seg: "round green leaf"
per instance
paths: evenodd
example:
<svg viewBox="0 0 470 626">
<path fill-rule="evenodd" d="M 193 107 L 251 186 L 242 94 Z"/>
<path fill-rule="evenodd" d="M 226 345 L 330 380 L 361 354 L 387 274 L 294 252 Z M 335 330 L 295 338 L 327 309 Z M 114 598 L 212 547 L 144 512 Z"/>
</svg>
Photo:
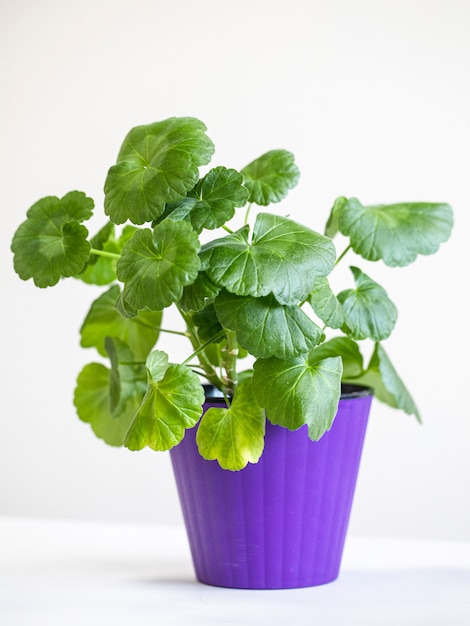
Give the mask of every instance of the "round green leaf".
<svg viewBox="0 0 470 626">
<path fill-rule="evenodd" d="M 401 409 L 409 415 L 414 415 L 419 422 L 421 422 L 420 413 L 411 395 L 400 377 L 397 373 L 384 349 L 381 344 L 377 343 L 366 371 L 360 378 L 353 381 L 372 387 L 374 391 L 374 395 L 377 399 L 393 408 Z"/>
<path fill-rule="evenodd" d="M 46 287 L 55 285 L 61 277 L 75 276 L 82 271 L 90 255 L 90 244 L 87 240 L 88 231 L 80 222 L 88 219 L 92 214 L 93 200 L 81 192 L 75 191 L 67 194 L 62 199 L 52 196 L 41 199 L 29 209 L 26 220 L 19 227 L 14 236 L 11 248 L 14 254 L 14 269 L 24 281 L 32 278 L 38 287 Z"/>
<path fill-rule="evenodd" d="M 214 150 L 212 142 L 205 133 L 206 127 L 202 122 L 194 118 L 173 118 L 147 125 L 134 127 L 126 137 L 120 150 L 116 164 L 109 169 L 105 184 L 105 212 L 115 224 L 120 224 L 129 220 L 136 224 L 142 224 L 158 218 L 163 212 L 166 204 L 184 197 L 195 185 L 199 177 L 199 167 L 209 162 Z"/>
<path fill-rule="evenodd" d="M 191 284 L 196 279 L 200 266 L 198 237 L 188 223 L 165 220 L 153 229 L 142 229 L 137 231 L 124 247 L 117 265 L 117 278 L 125 284 L 123 297 L 132 308 L 159 311 L 180 299 L 182 295 L 184 286 Z"/>
<path fill-rule="evenodd" d="M 91 363 L 84 367 L 78 377 L 74 395 L 74 402 L 79 418 L 90 425 L 96 436 L 112 446 L 122 446 L 126 434 L 143 397 L 143 391 L 135 388 L 134 393 L 128 400 L 123 410 L 119 416 L 115 417 L 111 414 L 110 403 L 110 371 L 104 365 L 97 363 Z"/>
<path fill-rule="evenodd" d="M 363 358 L 357 343 L 348 337 L 336 337 L 323 343 L 316 347 L 314 351 L 310 353 L 310 362 L 317 362 L 327 358 L 341 356 L 343 366 L 342 381 L 356 378 L 363 373 Z"/>
<path fill-rule="evenodd" d="M 184 436 L 186 429 L 194 426 L 200 418 L 204 401 L 204 391 L 196 374 L 188 367 L 181 365 L 168 365 L 162 377 L 162 371 L 165 367 L 164 359 L 159 359 L 159 354 L 165 354 L 154 351 L 149 359 L 149 382 L 147 391 L 130 427 L 125 440 L 125 445 L 131 450 L 139 450 L 147 446 L 156 451 L 170 449 L 179 443 Z"/>
<path fill-rule="evenodd" d="M 200 454 L 207 460 L 217 460 L 220 466 L 224 469 L 235 471 L 241 470 L 249 463 L 257 463 L 263 451 L 264 446 L 265 420 L 264 410 L 257 405 L 252 388 L 252 381 L 248 379 L 238 385 L 235 392 L 233 400 L 229 408 L 210 408 L 203 416 L 198 428 L 196 440 Z"/>
<path fill-rule="evenodd" d="M 215 283 L 238 295 L 260 297 L 272 293 L 281 304 L 295 304 L 306 299 L 313 288 L 316 277 L 327 275 L 333 268 L 336 256 L 335 248 L 331 240 L 287 218 L 261 212 L 256 218 L 252 242 L 248 241 L 249 231 L 248 225 L 234 233 L 206 244 L 201 251 L 202 264 L 209 278 Z"/>
<path fill-rule="evenodd" d="M 137 360 L 145 360 L 149 352 L 158 340 L 162 316 L 161 311 L 142 311 L 132 318 L 125 318 L 116 310 L 116 302 L 120 294 L 120 286 L 114 285 L 94 301 L 81 327 L 81 347 L 95 347 L 101 355 L 106 355 L 105 342 L 106 337 L 118 337 L 127 344 Z"/>
<path fill-rule="evenodd" d="M 197 329 L 199 340 L 202 342 L 210 341 L 223 330 L 218 318 L 213 303 L 207 305 L 204 309 L 192 315 L 192 321 Z M 225 337 L 220 337 L 219 340 L 220 341 Z"/>
<path fill-rule="evenodd" d="M 83 271 L 76 277 L 85 282 L 85 283 L 99 285 L 106 285 L 116 281 L 116 264 L 123 247 L 136 231 L 136 227 L 128 225 L 124 227 L 120 236 L 116 240 L 115 233 L 115 225 L 109 221 L 90 241 L 92 249 L 99 250 L 109 253 L 114 256 L 99 256 L 92 253 Z"/>
<path fill-rule="evenodd" d="M 381 259 L 389 266 L 405 266 L 415 261 L 418 254 L 428 255 L 436 252 L 441 244 L 449 238 L 453 224 L 452 208 L 448 204 L 436 203 L 404 203 L 388 205 L 379 205 L 364 207 L 356 198 L 352 198 L 338 207 L 338 222 L 341 233 L 349 237 L 353 250 L 367 260 L 375 261 Z"/>
<path fill-rule="evenodd" d="M 249 192 L 243 185 L 243 176 L 235 170 L 222 167 L 216 167 L 209 171 L 207 175 L 197 183 L 196 187 L 188 193 L 186 198 L 167 207 L 171 219 L 188 219 L 195 230 L 200 233 L 203 229 L 214 229 L 220 227 L 233 217 L 236 208 L 244 206 L 248 200 Z"/>
<path fill-rule="evenodd" d="M 308 301 L 317 315 L 325 324 L 331 328 L 341 328 L 345 321 L 345 314 L 341 304 L 332 291 L 326 277 L 317 277 L 315 281 L 313 290 L 308 297 Z"/>
<path fill-rule="evenodd" d="M 334 202 L 333 206 L 330 212 L 325 229 L 325 235 L 332 238 L 336 235 L 339 229 L 339 215 L 342 209 L 343 205 L 347 202 L 347 198 L 343 197 L 338 197 Z"/>
<path fill-rule="evenodd" d="M 227 328 L 236 331 L 239 344 L 255 357 L 266 358 L 274 355 L 281 359 L 287 358 L 308 352 L 321 341 L 323 335 L 321 330 L 297 305 L 289 306 L 280 305 L 272 296 L 257 298 L 237 296 L 224 291 L 215 299 L 215 308 L 220 322 Z"/>
<path fill-rule="evenodd" d="M 165 374 L 169 367 L 168 356 L 165 352 L 158 350 L 154 350 L 147 356 L 146 363 L 148 371 L 149 379 L 151 383 L 156 383 L 162 380 Z"/>
<path fill-rule="evenodd" d="M 350 267 L 356 283 L 356 288 L 343 291 L 338 295 L 338 300 L 342 304 L 346 317 L 346 325 L 345 332 L 353 338 L 358 340 L 370 338 L 377 342 L 389 337 L 395 325 L 398 313 L 396 307 L 388 297 L 386 291 L 358 268 Z"/>
<path fill-rule="evenodd" d="M 309 439 L 318 440 L 331 426 L 336 415 L 341 389 L 342 362 L 340 357 L 328 358 L 318 362 L 308 356 L 300 356 L 292 359 L 283 360 L 272 357 L 268 359 L 259 359 L 255 362 L 253 381 L 255 395 L 258 403 L 265 408 L 267 417 L 272 424 L 278 424 L 291 430 L 295 430 L 307 423 Z"/>
<path fill-rule="evenodd" d="M 116 275 L 115 270 L 117 259 L 91 254 L 86 264 L 84 270 L 76 277 L 87 284 L 104 285 L 109 284 L 116 280 Z M 119 254 L 121 249 L 114 237 L 114 224 L 109 222 L 90 240 L 91 248 L 97 250 L 103 250 L 108 253 Z"/>
<path fill-rule="evenodd" d="M 140 398 L 146 389 L 146 375 L 145 366 L 140 362 L 136 362 L 136 359 L 128 345 L 118 338 L 113 338 L 108 336 L 105 340 L 105 348 L 111 362 L 110 383 L 110 407 L 113 417 L 119 416 L 125 409 L 127 402 L 131 399 L 138 393 Z"/>
<path fill-rule="evenodd" d="M 220 288 L 210 281 L 205 272 L 199 272 L 195 281 L 184 288 L 182 297 L 178 304 L 185 312 L 199 311 L 203 309 L 207 301 L 216 297 L 220 290 Z"/>
<path fill-rule="evenodd" d="M 262 206 L 266 206 L 272 203 L 278 202 L 283 199 L 291 188 L 295 187 L 298 181 L 300 173 L 295 163 L 293 154 L 285 150 L 274 150 L 266 153 L 249 164 L 242 171 L 245 181 L 245 185 L 250 193 L 249 201 Z"/>
</svg>

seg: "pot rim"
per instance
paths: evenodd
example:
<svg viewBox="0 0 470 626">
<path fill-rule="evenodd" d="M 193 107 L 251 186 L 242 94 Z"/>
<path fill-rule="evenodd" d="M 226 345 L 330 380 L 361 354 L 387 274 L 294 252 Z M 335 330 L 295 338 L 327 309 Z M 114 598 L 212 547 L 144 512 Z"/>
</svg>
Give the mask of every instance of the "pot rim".
<svg viewBox="0 0 470 626">
<path fill-rule="evenodd" d="M 374 392 L 372 388 L 367 386 L 351 383 L 341 383 L 341 394 L 340 399 L 350 399 L 373 396 Z M 203 384 L 206 401 L 217 403 L 225 404 L 225 400 L 222 392 L 211 384 Z"/>
</svg>

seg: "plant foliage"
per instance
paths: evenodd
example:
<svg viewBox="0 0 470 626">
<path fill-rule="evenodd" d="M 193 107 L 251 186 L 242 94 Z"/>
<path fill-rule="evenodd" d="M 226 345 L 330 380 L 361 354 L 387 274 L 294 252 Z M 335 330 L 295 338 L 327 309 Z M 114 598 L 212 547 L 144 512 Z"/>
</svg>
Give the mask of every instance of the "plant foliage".
<svg viewBox="0 0 470 626">
<path fill-rule="evenodd" d="M 81 329 L 81 346 L 95 349 L 101 360 L 86 365 L 78 377 L 74 401 L 80 419 L 90 424 L 95 434 L 111 445 L 140 449 L 168 450 L 180 442 L 188 428 L 198 427 L 197 442 L 202 457 L 217 460 L 225 469 L 238 470 L 257 461 L 262 453 L 266 419 L 292 430 L 307 424 L 310 439 L 317 440 L 332 426 L 344 381 L 371 386 L 377 399 L 420 419 L 417 407 L 382 346 L 394 329 L 398 312 L 383 287 L 356 265 L 358 260 L 381 261 L 391 267 L 408 265 L 420 255 L 431 255 L 449 238 L 454 220 L 448 204 L 419 202 L 365 206 L 355 198 L 336 198 L 323 234 L 284 216 L 266 212 L 265 207 L 282 200 L 297 183 L 300 175 L 291 152 L 272 149 L 239 170 L 216 165 L 202 176 L 199 168 L 209 164 L 215 149 L 201 120 L 176 117 L 132 129 L 125 138 L 115 165 L 110 167 L 105 183 L 104 215 L 110 219 L 91 237 L 85 224 L 93 214 L 93 200 L 75 190 L 60 198 L 49 196 L 33 204 L 12 240 L 15 270 L 23 280 L 32 279 L 39 288 L 52 286 L 70 276 L 105 289 L 92 303 Z M 156 347 L 162 331 L 182 333 L 188 340 L 188 356 L 181 364 L 171 363 L 167 354 Z M 331 288 L 330 275 L 348 250 L 357 260 L 351 267 L 351 283 L 338 293 Z M 201 420 L 205 381 L 217 387 L 225 397 L 227 408 L 210 408 Z M 184 319 L 184 332 L 165 327 L 167 314 L 176 313 Z M 338 256 L 333 238 L 343 238 L 346 249 Z M 363 341 L 372 344 L 372 357 L 365 363 Z M 250 219 L 255 205 L 264 208 Z M 253 362 L 242 365 L 248 355 Z"/>
</svg>

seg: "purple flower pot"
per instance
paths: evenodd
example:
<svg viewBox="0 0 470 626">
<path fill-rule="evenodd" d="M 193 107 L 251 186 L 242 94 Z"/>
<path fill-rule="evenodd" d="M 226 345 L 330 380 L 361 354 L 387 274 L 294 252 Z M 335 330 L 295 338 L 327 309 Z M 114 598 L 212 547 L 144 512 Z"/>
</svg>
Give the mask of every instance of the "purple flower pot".
<svg viewBox="0 0 470 626">
<path fill-rule="evenodd" d="M 199 454 L 195 440 L 197 427 L 188 430 L 182 442 L 171 450 L 171 457 L 197 579 L 203 583 L 225 587 L 259 589 L 297 588 L 319 585 L 333 581 L 338 577 L 372 396 L 371 389 L 347 385 L 344 389 L 333 426 L 317 443 L 308 438 L 306 425 L 295 432 L 266 422 L 265 450 L 259 462 L 237 472 L 223 470 L 216 461 L 206 461 Z M 223 399 L 209 397 L 203 409 L 223 405 Z"/>
</svg>

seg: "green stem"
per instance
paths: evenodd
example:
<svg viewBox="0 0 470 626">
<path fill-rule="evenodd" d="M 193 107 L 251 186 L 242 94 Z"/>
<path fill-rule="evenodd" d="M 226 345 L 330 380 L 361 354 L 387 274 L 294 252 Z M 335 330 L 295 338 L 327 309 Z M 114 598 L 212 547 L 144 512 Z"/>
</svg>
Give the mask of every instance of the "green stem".
<svg viewBox="0 0 470 626">
<path fill-rule="evenodd" d="M 182 362 L 182 365 L 186 365 L 194 358 L 204 352 L 204 351 L 209 345 L 213 343 L 217 343 L 221 339 L 222 339 L 224 335 L 224 331 L 222 330 L 217 333 L 207 341 L 200 345 L 198 347 L 189 357 Z"/>
<path fill-rule="evenodd" d="M 120 257 L 120 255 L 116 253 L 109 252 L 102 250 L 91 248 L 90 253 L 99 256 L 112 259 L 118 260 Z"/>
<path fill-rule="evenodd" d="M 345 249 L 339 256 L 336 260 L 334 266 L 335 268 L 339 263 L 344 257 L 347 253 L 347 252 L 353 247 L 349 244 Z M 299 307 L 302 307 L 308 300 L 308 298 L 300 303 L 299 302 Z"/>
<path fill-rule="evenodd" d="M 349 244 L 337 259 L 335 263 L 335 265 L 336 267 L 339 263 L 350 249 L 351 249 L 351 245 Z"/>
<path fill-rule="evenodd" d="M 206 377 L 206 373 L 203 368 L 193 365 L 191 365 L 190 368 L 193 372 L 200 376 L 205 377 Z"/>
<path fill-rule="evenodd" d="M 253 203 L 251 201 L 248 205 L 245 216 L 244 225 L 248 224 L 249 216 Z"/>
<path fill-rule="evenodd" d="M 200 351 L 201 344 L 196 330 L 192 321 L 191 316 L 185 313 L 178 305 L 177 308 L 187 327 L 189 339 L 199 358 L 200 364 L 204 371 L 204 375 L 211 384 L 220 389 L 222 388 L 223 384 L 221 380 L 218 376 L 212 364 L 203 351 Z M 186 361 L 186 362 L 194 357 L 194 352 Z"/>
<path fill-rule="evenodd" d="M 238 352 L 238 344 L 236 334 L 234 331 L 226 330 L 227 343 L 226 347 L 222 350 L 224 354 L 224 363 L 223 363 L 226 373 L 226 385 L 232 396 L 237 382 L 237 370 L 236 368 Z"/>
<path fill-rule="evenodd" d="M 149 325 L 146 326 L 153 329 L 156 331 L 161 332 L 183 336 L 187 338 L 191 337 L 189 332 L 172 330 L 159 327 L 152 327 Z"/>
</svg>

